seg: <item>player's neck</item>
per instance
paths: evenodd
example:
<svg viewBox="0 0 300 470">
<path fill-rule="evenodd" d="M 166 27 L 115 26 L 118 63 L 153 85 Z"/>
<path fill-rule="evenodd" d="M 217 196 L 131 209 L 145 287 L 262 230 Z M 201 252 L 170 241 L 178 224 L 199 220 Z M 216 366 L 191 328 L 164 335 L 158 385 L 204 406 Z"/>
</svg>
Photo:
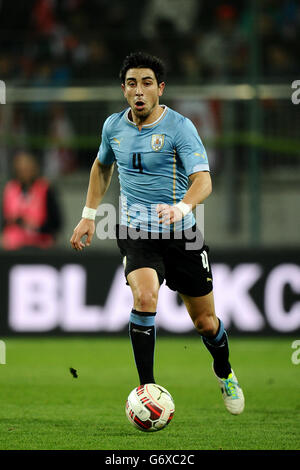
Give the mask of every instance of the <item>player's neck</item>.
<svg viewBox="0 0 300 470">
<path fill-rule="evenodd" d="M 158 120 L 164 111 L 164 106 L 157 104 L 150 114 L 146 117 L 145 118 L 141 117 L 135 115 L 131 108 L 131 110 L 128 116 L 131 120 L 135 123 L 139 130 L 141 130 L 144 125 L 148 125 L 153 123 Z"/>
</svg>

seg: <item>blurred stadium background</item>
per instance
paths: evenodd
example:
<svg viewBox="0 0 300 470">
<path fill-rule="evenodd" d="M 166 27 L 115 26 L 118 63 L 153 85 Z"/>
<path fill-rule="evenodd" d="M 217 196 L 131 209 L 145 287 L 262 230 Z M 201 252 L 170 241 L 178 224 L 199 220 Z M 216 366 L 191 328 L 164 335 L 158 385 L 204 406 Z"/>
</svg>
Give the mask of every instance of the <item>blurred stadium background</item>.
<svg viewBox="0 0 300 470">
<path fill-rule="evenodd" d="M 0 5 L 0 78 L 6 84 L 6 103 L 0 106 L 0 190 L 12 176 L 12 159 L 17 150 L 28 150 L 38 156 L 43 171 L 58 191 L 64 222 L 56 247 L 49 250 L 8 252 L 1 249 L 1 334 L 79 332 L 125 331 L 132 296 L 124 283 L 120 257 L 114 240 L 94 238 L 93 244 L 84 254 L 72 253 L 69 240 L 84 205 L 90 168 L 99 147 L 103 121 L 110 114 L 126 107 L 120 88 L 118 73 L 123 57 L 133 50 L 144 50 L 162 57 L 166 62 L 168 70 L 166 91 L 162 101 L 193 120 L 208 151 L 213 181 L 213 192 L 205 204 L 205 237 L 211 248 L 218 311 L 232 333 L 279 334 L 295 334 L 300 328 L 299 296 L 300 292 L 300 220 L 299 201 L 300 171 L 299 106 L 291 96 L 298 91 L 291 86 L 299 77 L 300 8 L 297 0 L 227 1 L 205 2 L 201 0 L 154 0 L 125 2 L 121 0 L 51 0 L 19 1 L 17 9 L 9 0 L 1 0 Z M 159 326 L 164 330 L 178 333 L 191 331 L 192 326 L 174 295 L 163 288 Z M 116 171 L 104 202 L 118 204 L 119 184 Z"/>
</svg>

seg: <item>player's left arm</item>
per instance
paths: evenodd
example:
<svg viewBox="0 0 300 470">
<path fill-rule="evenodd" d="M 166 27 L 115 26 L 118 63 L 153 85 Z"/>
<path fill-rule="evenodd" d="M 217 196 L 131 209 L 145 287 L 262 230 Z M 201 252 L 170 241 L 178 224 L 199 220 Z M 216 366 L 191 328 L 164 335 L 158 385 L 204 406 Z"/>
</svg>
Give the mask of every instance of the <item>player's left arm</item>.
<svg viewBox="0 0 300 470">
<path fill-rule="evenodd" d="M 212 183 L 210 173 L 209 171 L 200 171 L 190 175 L 189 177 L 191 184 L 183 199 L 177 205 L 158 204 L 156 209 L 159 217 L 159 223 L 163 223 L 168 225 L 179 221 L 199 204 L 200 204 L 209 196 L 212 191 Z"/>
<path fill-rule="evenodd" d="M 191 210 L 195 208 L 199 204 L 200 204 L 211 194 L 212 190 L 212 182 L 211 177 L 209 171 L 200 171 L 190 175 L 189 178 L 192 184 L 182 200 L 186 204 L 191 205 Z"/>
<path fill-rule="evenodd" d="M 174 138 L 174 146 L 179 157 L 192 184 L 181 201 L 174 205 L 158 204 L 157 211 L 160 223 L 170 224 L 179 221 L 195 208 L 197 204 L 202 203 L 212 191 L 212 186 L 207 155 L 200 137 L 193 123 L 189 119 L 185 118 L 180 121 Z"/>
</svg>

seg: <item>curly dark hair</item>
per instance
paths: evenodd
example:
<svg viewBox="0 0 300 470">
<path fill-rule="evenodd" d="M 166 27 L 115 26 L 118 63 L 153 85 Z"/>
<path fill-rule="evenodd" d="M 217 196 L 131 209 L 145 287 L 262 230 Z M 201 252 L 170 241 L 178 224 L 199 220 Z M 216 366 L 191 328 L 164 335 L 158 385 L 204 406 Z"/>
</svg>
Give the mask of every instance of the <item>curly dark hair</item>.
<svg viewBox="0 0 300 470">
<path fill-rule="evenodd" d="M 158 84 L 164 81 L 165 73 L 165 66 L 162 60 L 157 57 L 144 52 L 134 52 L 126 56 L 121 67 L 119 75 L 122 84 L 124 84 L 127 71 L 132 68 L 147 68 L 151 69 L 154 73 Z"/>
</svg>

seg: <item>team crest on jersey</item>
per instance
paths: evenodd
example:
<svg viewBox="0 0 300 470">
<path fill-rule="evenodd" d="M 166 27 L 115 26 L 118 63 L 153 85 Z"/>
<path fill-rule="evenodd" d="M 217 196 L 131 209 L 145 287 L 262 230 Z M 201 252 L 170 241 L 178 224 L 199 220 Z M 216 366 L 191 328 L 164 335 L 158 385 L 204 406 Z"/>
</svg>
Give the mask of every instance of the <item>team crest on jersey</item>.
<svg viewBox="0 0 300 470">
<path fill-rule="evenodd" d="M 164 144 L 164 135 L 158 134 L 153 134 L 151 140 L 151 146 L 154 151 L 158 151 L 161 150 Z"/>
</svg>

